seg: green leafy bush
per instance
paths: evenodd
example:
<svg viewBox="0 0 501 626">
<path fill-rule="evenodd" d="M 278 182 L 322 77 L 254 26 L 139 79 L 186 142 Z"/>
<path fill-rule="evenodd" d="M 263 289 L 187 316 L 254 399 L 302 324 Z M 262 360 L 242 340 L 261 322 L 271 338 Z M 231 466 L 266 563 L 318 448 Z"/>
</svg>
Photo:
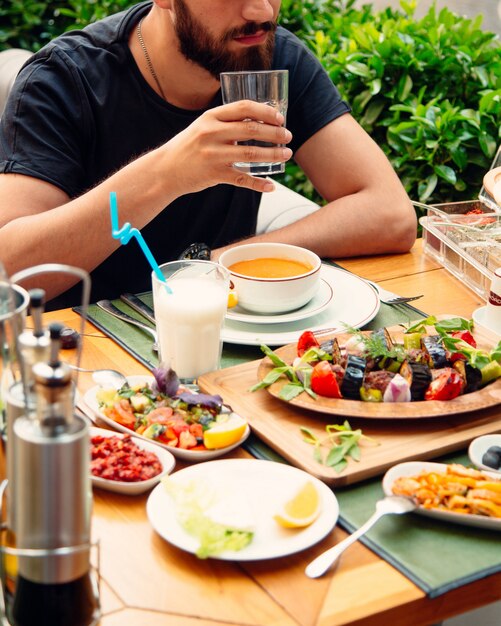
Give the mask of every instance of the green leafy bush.
<svg viewBox="0 0 501 626">
<path fill-rule="evenodd" d="M 38 50 L 53 38 L 66 31 L 77 28 L 81 28 L 90 23 L 122 10 L 134 4 L 132 0 L 54 0 L 50 2 L 31 0 L 1 0 L 0 10 L 0 50 L 13 47 L 18 47 L 34 51 Z"/>
<path fill-rule="evenodd" d="M 472 20 L 456 15 L 446 8 L 438 12 L 433 6 L 421 20 L 414 19 L 415 2 L 400 2 L 401 10 L 388 9 L 373 14 L 371 4 L 355 10 L 353 0 L 335 2 L 328 9 L 325 2 L 312 0 L 306 3 L 284 1 L 287 26 L 308 44 L 352 107 L 354 116 L 386 153 L 413 200 L 431 203 L 457 201 L 476 197 L 481 187 L 483 175 L 489 168 L 501 135 L 501 45 L 495 34 L 481 30 L 481 17 Z M 284 182 L 309 195 L 312 188 L 296 168 L 288 168 Z"/>
<path fill-rule="evenodd" d="M 414 17 L 416 2 L 401 0 L 401 8 L 374 12 L 370 4 L 354 9 L 354 0 L 283 0 L 280 19 L 282 24 L 300 37 L 309 46 L 352 107 L 354 116 L 385 152 L 413 199 L 429 203 L 457 201 L 477 197 L 484 173 L 488 170 L 501 135 L 501 44 L 494 34 L 481 29 L 481 16 L 473 20 L 458 16 L 449 10 L 432 8 L 419 20 Z M 21 47 L 35 51 L 56 35 L 73 28 L 77 28 L 132 5 L 130 0 L 75 0 L 47 2 L 28 0 L 3 0 L 0 9 L 0 48 Z M 299 167 L 290 162 L 281 182 L 317 201 L 321 200 Z"/>
</svg>

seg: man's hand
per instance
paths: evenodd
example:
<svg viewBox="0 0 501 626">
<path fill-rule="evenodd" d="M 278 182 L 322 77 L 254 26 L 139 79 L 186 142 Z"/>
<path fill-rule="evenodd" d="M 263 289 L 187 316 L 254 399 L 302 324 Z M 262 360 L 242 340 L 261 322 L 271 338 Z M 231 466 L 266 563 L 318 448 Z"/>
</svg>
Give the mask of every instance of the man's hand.
<svg viewBox="0 0 501 626">
<path fill-rule="evenodd" d="M 291 158 L 293 152 L 287 147 L 273 146 L 269 147 L 237 145 L 237 142 L 257 140 L 274 144 L 285 144 L 291 141 L 292 135 L 283 125 L 284 117 L 271 106 L 247 100 L 243 100 L 209 110 L 202 115 L 187 128 L 159 149 L 160 154 L 166 159 L 166 169 L 170 179 L 179 189 L 179 195 L 199 191 L 217 184 L 225 183 L 264 192 L 273 190 L 273 183 L 265 178 L 256 177 L 239 171 L 232 166 L 236 162 L 285 162 Z"/>
</svg>

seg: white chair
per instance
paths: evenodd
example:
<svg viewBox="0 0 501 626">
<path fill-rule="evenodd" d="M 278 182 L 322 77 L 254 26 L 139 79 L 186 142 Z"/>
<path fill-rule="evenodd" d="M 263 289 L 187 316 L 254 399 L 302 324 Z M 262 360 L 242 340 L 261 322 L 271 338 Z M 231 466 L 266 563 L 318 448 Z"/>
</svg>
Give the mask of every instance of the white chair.
<svg viewBox="0 0 501 626">
<path fill-rule="evenodd" d="M 22 66 L 25 62 L 32 54 L 32 52 L 26 50 L 15 48 L 0 51 L 0 117 L 3 112 L 10 91 L 17 75 Z"/>
<path fill-rule="evenodd" d="M 274 192 L 263 193 L 258 213 L 256 233 L 259 234 L 272 231 L 285 226 L 298 220 L 321 208 L 317 204 L 274 180 L 275 188 Z"/>
</svg>

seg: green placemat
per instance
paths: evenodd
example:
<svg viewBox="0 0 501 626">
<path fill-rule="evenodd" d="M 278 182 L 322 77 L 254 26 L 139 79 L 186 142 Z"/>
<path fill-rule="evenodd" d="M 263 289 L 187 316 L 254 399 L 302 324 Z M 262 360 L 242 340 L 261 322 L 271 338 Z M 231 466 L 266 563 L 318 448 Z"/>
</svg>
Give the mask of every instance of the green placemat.
<svg viewBox="0 0 501 626">
<path fill-rule="evenodd" d="M 501 571 L 501 547 L 499 531 L 493 531 L 443 522 L 413 513 L 406 515 L 389 515 L 382 518 L 360 541 L 402 573 L 432 598 L 436 597 L 461 586 Z M 334 490 L 340 506 L 339 525 L 351 534 L 368 520 L 375 510 L 376 502 L 384 496 L 380 477 L 350 487 Z M 257 458 L 285 463 L 284 459 L 256 437 L 251 436 L 243 446 Z M 457 462 L 466 465 L 470 464 L 468 456 L 455 454 L 436 460 L 445 463 Z"/>
<path fill-rule="evenodd" d="M 158 365 L 158 356 L 151 348 L 152 344 L 151 338 L 139 329 L 110 315 L 92 303 L 88 308 L 87 316 L 90 321 L 149 369 L 152 369 Z M 387 327 L 425 317 L 425 313 L 414 307 L 406 304 L 392 306 L 381 303 L 380 310 L 373 320 L 362 328 L 371 329 Z M 225 343 L 223 347 L 221 366 L 223 368 L 254 360 L 263 357 L 262 353 L 258 346 L 244 346 Z M 119 299 L 112 301 L 115 306 L 127 314 L 144 323 L 149 324 L 140 314 Z M 141 300 L 149 306 L 153 306 L 152 292 L 137 294 Z M 82 314 L 82 307 L 75 307 L 75 311 Z"/>
<path fill-rule="evenodd" d="M 361 540 L 366 545 L 404 574 L 431 597 L 436 597 L 453 589 L 501 571 L 501 537 L 499 531 L 493 531 L 439 521 L 413 513 L 406 515 L 389 515 L 382 518 Z M 354 532 L 374 513 L 376 501 L 384 496 L 380 479 L 374 479 L 336 492 L 340 508 L 339 524 L 347 531 Z M 466 465 L 470 464 L 468 456 L 455 454 L 439 459 L 443 463 L 457 462 Z"/>
</svg>

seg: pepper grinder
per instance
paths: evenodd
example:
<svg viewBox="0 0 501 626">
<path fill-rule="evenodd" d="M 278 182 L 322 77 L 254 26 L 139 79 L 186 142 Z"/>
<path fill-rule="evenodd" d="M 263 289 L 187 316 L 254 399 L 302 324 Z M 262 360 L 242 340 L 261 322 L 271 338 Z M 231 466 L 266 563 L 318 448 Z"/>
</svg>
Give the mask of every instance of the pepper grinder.
<svg viewBox="0 0 501 626">
<path fill-rule="evenodd" d="M 33 322 L 33 329 L 24 329 L 18 336 L 18 349 L 20 354 L 21 368 L 21 380 L 13 383 L 6 394 L 6 412 L 7 434 L 6 452 L 7 460 L 7 479 L 9 480 L 7 516 L 8 528 L 13 529 L 13 508 L 10 504 L 10 495 L 12 491 L 14 480 L 14 454 L 12 447 L 14 422 L 23 415 L 28 415 L 35 411 L 34 383 L 32 369 L 35 363 L 47 360 L 49 356 L 50 340 L 48 331 L 43 328 L 42 318 L 45 296 L 45 292 L 41 289 L 33 289 L 28 292 L 30 300 L 30 311 Z"/>
<path fill-rule="evenodd" d="M 90 523 L 92 496 L 89 467 L 89 436 L 87 423 L 73 412 L 73 387 L 70 367 L 59 360 L 60 338 L 63 327 L 60 323 L 49 326 L 50 342 L 50 356 L 48 362 L 36 362 L 32 368 L 36 409 L 35 415 L 18 417 L 13 426 L 14 482 L 12 486 L 13 525 L 18 553 L 18 575 L 12 610 L 13 626 L 88 626 L 97 623 L 99 610 L 90 575 Z"/>
</svg>

